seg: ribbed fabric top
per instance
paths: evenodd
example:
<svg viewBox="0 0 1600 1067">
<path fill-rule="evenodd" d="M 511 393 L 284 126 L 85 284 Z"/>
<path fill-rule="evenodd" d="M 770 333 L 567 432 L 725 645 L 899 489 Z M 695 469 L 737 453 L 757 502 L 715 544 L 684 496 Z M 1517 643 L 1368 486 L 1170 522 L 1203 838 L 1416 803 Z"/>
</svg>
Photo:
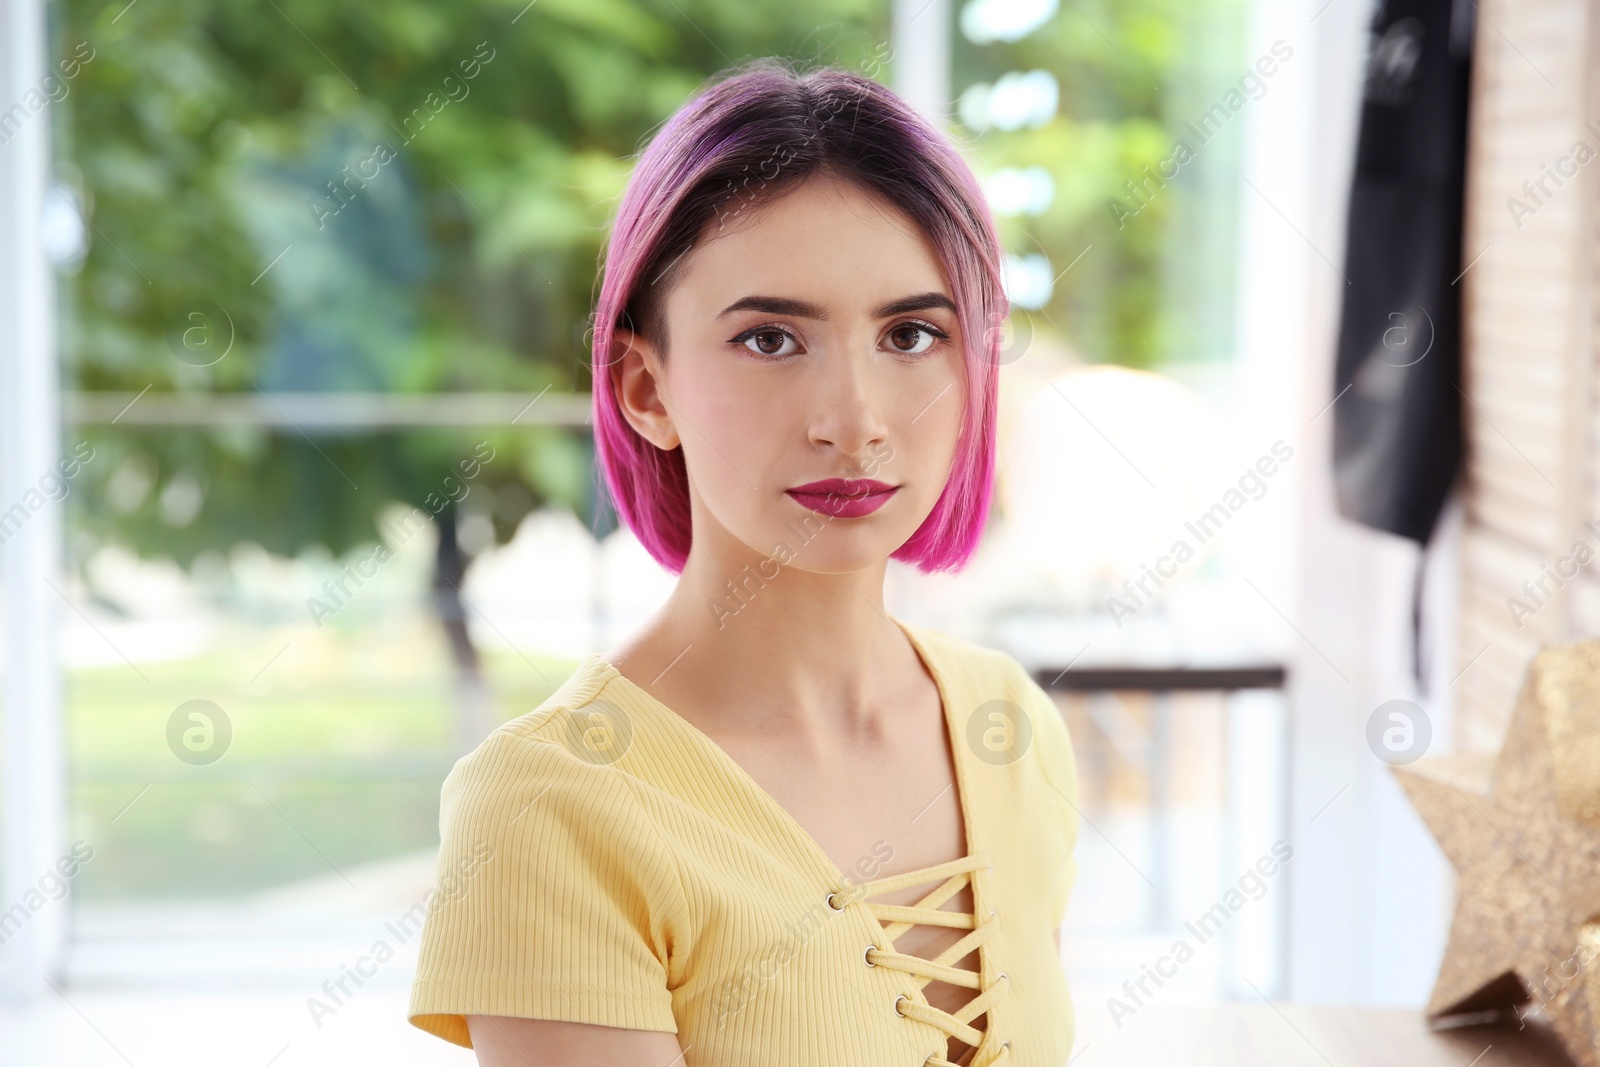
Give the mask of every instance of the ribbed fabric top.
<svg viewBox="0 0 1600 1067">
<path fill-rule="evenodd" d="M 847 873 L 718 744 L 592 653 L 538 709 L 502 725 L 453 767 L 443 786 L 437 891 L 429 902 L 408 1016 L 416 1026 L 470 1048 L 465 1014 L 554 1019 L 677 1033 L 685 1067 L 953 1067 L 1061 1067 L 1071 1055 L 1075 1019 L 1051 933 L 1061 925 L 1075 874 L 1077 778 L 1069 735 L 1054 703 L 1012 656 L 896 619 L 939 684 L 969 854 L 948 863 L 881 875 L 869 856 Z M 895 950 L 895 940 L 923 923 L 968 932 L 930 959 Z M 954 1013 L 933 1006 L 922 991 L 933 980 L 972 991 Z M 914 905 L 896 907 L 869 898 L 936 882 Z M 969 891 L 970 912 L 940 907 Z M 975 951 L 976 970 L 954 966 Z"/>
</svg>

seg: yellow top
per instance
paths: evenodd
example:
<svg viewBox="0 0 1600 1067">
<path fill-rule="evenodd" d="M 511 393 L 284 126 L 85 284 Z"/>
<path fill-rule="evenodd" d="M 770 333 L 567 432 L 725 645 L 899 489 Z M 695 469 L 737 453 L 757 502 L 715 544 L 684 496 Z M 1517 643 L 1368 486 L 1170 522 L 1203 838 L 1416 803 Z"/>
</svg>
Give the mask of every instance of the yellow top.
<svg viewBox="0 0 1600 1067">
<path fill-rule="evenodd" d="M 685 1067 L 885 1067 L 892 1064 L 946 1066 L 950 1037 L 976 1046 L 965 1067 L 1062 1067 L 1072 1052 L 1075 1018 L 1051 933 L 1060 927 L 1075 876 L 1076 772 L 1070 738 L 1055 703 L 1010 655 L 897 619 L 939 687 L 969 854 L 949 863 L 862 881 L 878 868 L 869 856 L 847 875 L 786 811 L 711 739 L 592 653 L 540 707 L 501 726 L 453 767 L 442 788 L 438 886 L 429 901 L 408 1015 L 413 1025 L 470 1048 L 466 1013 L 549 1019 L 677 1033 Z M 894 951 L 893 941 L 914 923 L 971 931 L 932 960 Z M 964 986 L 977 995 L 953 1014 L 931 1006 L 922 990 L 933 979 Z M 936 881 L 916 906 L 894 907 L 864 898 Z M 970 884 L 972 913 L 939 908 Z M 951 966 L 977 948 L 977 971 Z M 987 1011 L 982 1031 L 970 1024 Z"/>
</svg>

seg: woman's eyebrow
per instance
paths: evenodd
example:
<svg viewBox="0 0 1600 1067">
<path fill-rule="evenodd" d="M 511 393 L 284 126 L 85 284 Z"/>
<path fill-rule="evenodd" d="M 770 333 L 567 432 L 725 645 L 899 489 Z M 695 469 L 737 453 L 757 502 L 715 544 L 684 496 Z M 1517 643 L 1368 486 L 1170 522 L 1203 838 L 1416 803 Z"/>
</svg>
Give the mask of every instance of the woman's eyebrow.
<svg viewBox="0 0 1600 1067">
<path fill-rule="evenodd" d="M 718 314 L 718 318 L 740 311 L 753 311 L 821 320 L 826 320 L 828 316 L 824 308 L 810 302 L 787 298 L 752 295 L 740 298 Z M 882 318 L 923 310 L 942 309 L 954 313 L 956 309 L 952 301 L 941 292 L 930 291 L 901 298 L 887 303 L 874 310 L 873 317 Z"/>
<path fill-rule="evenodd" d="M 942 309 L 954 313 L 956 309 L 952 301 L 942 293 L 933 291 L 901 298 L 882 305 L 873 312 L 874 318 L 884 318 L 899 314 L 932 309 Z"/>
<path fill-rule="evenodd" d="M 820 306 L 809 302 L 786 298 L 752 295 L 743 297 L 731 304 L 718 314 L 718 318 L 740 311 L 752 310 L 765 313 L 823 320 L 827 318 L 826 311 Z"/>
</svg>

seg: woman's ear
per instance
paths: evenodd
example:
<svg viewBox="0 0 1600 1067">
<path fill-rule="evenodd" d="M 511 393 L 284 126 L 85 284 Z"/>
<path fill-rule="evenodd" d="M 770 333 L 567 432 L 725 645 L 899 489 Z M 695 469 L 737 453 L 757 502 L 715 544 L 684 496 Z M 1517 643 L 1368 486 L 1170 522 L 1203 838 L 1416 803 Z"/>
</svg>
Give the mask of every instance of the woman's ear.
<svg viewBox="0 0 1600 1067">
<path fill-rule="evenodd" d="M 633 331 L 618 326 L 613 332 L 610 371 L 613 390 L 623 415 L 635 431 L 664 451 L 678 447 L 681 440 L 663 400 L 661 386 L 664 376 L 657 349 L 651 342 Z"/>
</svg>

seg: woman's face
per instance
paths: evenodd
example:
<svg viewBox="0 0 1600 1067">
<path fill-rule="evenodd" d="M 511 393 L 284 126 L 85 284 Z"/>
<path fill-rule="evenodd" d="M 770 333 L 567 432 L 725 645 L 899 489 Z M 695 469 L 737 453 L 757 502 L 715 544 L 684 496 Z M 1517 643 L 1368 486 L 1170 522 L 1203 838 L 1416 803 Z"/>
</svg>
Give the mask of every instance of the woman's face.
<svg viewBox="0 0 1600 1067">
<path fill-rule="evenodd" d="M 844 573 L 878 565 L 917 530 L 944 491 L 966 402 L 962 340 L 949 287 L 933 246 L 912 220 L 851 182 L 815 176 L 773 200 L 733 214 L 689 252 L 662 308 L 670 351 L 664 372 L 654 349 L 640 337 L 618 330 L 617 390 L 631 424 L 661 449 L 682 445 L 690 488 L 695 554 L 709 553 L 741 567 L 751 552 L 818 573 Z M 846 479 L 845 493 L 797 489 L 829 479 Z"/>
</svg>

